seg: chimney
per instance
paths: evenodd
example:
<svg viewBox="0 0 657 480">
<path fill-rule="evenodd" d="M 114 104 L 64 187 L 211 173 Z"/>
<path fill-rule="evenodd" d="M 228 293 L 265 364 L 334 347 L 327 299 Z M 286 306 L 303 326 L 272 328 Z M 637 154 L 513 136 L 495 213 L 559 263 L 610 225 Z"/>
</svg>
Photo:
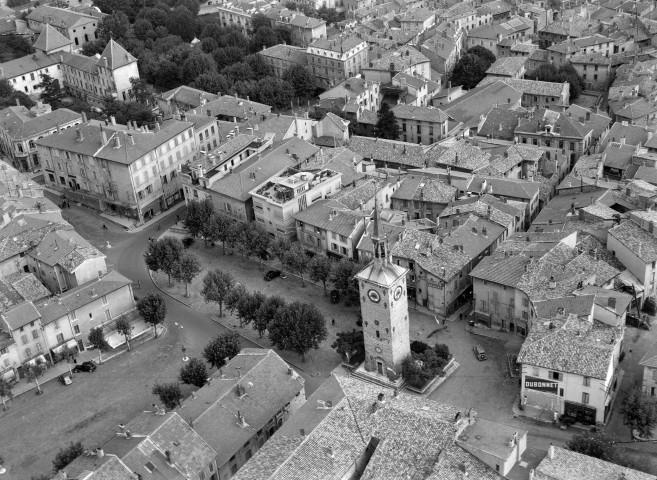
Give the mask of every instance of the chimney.
<svg viewBox="0 0 657 480">
<path fill-rule="evenodd" d="M 112 125 L 116 125 L 116 120 L 115 116 L 110 116 L 110 121 Z"/>
<path fill-rule="evenodd" d="M 21 106 L 20 99 L 18 98 L 16 98 L 16 104 L 17 106 Z"/>
<path fill-rule="evenodd" d="M 134 136 L 132 135 L 127 136 L 129 137 L 131 145 L 135 145 L 135 143 Z"/>
<path fill-rule="evenodd" d="M 554 446 L 551 444 L 548 450 L 547 457 L 548 459 L 553 460 L 554 458 Z"/>
<path fill-rule="evenodd" d="M 114 148 L 117 149 L 121 147 L 120 139 L 117 133 L 114 137 Z"/>
<path fill-rule="evenodd" d="M 101 130 L 101 138 L 102 146 L 104 146 L 106 145 L 108 141 L 107 139 L 107 135 L 105 131 L 103 130 Z"/>
<path fill-rule="evenodd" d="M 239 410 L 237 413 L 238 421 L 238 425 L 243 428 L 247 426 L 247 424 L 244 417 L 243 416 Z"/>
<path fill-rule="evenodd" d="M 86 112 L 83 111 L 81 114 L 82 118 L 82 122 L 85 124 L 87 123 L 87 119 Z"/>
<path fill-rule="evenodd" d="M 299 431 L 301 437 L 305 437 L 305 429 L 301 428 Z"/>
<path fill-rule="evenodd" d="M 79 126 L 76 130 L 76 141 L 79 142 L 83 142 L 84 140 L 84 136 L 82 131 L 80 127 Z"/>
</svg>

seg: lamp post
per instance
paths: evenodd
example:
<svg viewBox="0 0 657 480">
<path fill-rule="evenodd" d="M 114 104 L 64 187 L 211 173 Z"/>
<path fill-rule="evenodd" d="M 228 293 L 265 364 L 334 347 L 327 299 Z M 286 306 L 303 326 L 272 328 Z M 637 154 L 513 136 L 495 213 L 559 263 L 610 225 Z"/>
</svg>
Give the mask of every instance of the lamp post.
<svg viewBox="0 0 657 480">
<path fill-rule="evenodd" d="M 187 349 L 184 345 L 184 338 L 182 338 L 184 335 L 184 329 L 183 325 L 179 324 L 178 322 L 174 322 L 175 326 L 179 328 L 181 331 L 181 343 L 182 361 L 186 363 L 189 359 L 189 358 L 186 354 Z"/>
</svg>

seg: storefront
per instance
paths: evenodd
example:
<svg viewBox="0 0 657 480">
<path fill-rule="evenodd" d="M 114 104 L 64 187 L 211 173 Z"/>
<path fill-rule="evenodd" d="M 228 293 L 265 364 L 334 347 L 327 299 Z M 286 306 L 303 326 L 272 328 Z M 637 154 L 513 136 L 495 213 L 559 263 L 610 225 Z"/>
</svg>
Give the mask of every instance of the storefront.
<svg viewBox="0 0 657 480">
<path fill-rule="evenodd" d="M 596 421 L 597 409 L 594 407 L 570 401 L 564 401 L 564 416 L 569 417 L 582 424 L 595 425 Z"/>
</svg>

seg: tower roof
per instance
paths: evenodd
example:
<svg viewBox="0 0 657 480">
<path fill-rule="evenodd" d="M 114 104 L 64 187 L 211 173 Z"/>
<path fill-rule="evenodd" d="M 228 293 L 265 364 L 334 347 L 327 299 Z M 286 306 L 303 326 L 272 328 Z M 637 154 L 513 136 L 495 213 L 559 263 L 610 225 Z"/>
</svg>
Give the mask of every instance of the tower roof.
<svg viewBox="0 0 657 480">
<path fill-rule="evenodd" d="M 49 24 L 46 24 L 39 36 L 33 45 L 34 49 L 48 53 L 59 48 L 73 44 L 70 40 L 60 33 L 53 27 Z"/>
<path fill-rule="evenodd" d="M 382 286 L 388 286 L 394 283 L 400 277 L 406 275 L 408 270 L 404 267 L 395 264 L 391 262 L 380 262 L 374 261 L 355 276 L 358 280 L 366 280 Z"/>
<path fill-rule="evenodd" d="M 112 39 L 110 40 L 100 57 L 96 62 L 96 65 L 105 66 L 105 58 L 107 61 L 107 68 L 114 70 L 137 61 L 135 57 L 128 53 L 125 49 Z"/>
</svg>

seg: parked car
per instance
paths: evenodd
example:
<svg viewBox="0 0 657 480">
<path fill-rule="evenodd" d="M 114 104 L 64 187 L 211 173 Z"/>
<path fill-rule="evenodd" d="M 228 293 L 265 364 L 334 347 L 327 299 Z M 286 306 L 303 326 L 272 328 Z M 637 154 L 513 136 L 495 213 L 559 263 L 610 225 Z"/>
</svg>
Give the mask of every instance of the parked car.
<svg viewBox="0 0 657 480">
<path fill-rule="evenodd" d="M 80 372 L 92 372 L 96 370 L 97 366 L 96 364 L 91 361 L 87 361 L 77 365 L 73 368 L 73 372 L 77 373 Z"/>
<path fill-rule="evenodd" d="M 279 270 L 271 270 L 265 273 L 264 280 L 266 281 L 270 281 L 277 277 L 281 276 L 281 271 Z"/>
<path fill-rule="evenodd" d="M 339 292 L 336 290 L 332 290 L 330 293 L 330 297 L 331 303 L 335 304 L 339 303 L 340 297 Z"/>
<path fill-rule="evenodd" d="M 70 385 L 72 382 L 71 378 L 69 373 L 65 373 L 59 376 L 59 380 L 62 384 L 66 385 Z"/>
<path fill-rule="evenodd" d="M 473 346 L 473 351 L 477 359 L 481 361 L 486 360 L 486 353 L 484 349 L 481 345 L 477 344 Z"/>
</svg>

